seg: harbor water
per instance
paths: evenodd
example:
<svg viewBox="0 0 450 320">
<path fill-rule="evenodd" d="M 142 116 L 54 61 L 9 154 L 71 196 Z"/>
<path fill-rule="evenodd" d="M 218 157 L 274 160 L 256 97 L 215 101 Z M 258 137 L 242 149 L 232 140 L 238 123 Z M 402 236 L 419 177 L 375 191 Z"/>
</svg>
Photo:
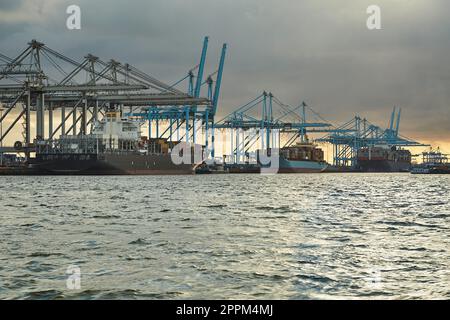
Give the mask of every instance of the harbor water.
<svg viewBox="0 0 450 320">
<path fill-rule="evenodd" d="M 153 176 L 0 176 L 0 299 L 7 299 L 254 299 L 450 299 L 450 175 L 366 174 L 359 173 L 337 174 L 320 174 Z"/>
</svg>

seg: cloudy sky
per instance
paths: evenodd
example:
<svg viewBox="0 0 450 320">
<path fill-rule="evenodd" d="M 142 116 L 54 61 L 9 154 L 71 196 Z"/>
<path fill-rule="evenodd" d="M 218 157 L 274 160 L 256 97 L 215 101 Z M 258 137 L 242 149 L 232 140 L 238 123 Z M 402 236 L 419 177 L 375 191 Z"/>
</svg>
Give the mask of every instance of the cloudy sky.
<svg viewBox="0 0 450 320">
<path fill-rule="evenodd" d="M 284 102 L 293 105 L 304 100 L 318 112 L 333 123 L 345 122 L 357 114 L 368 118 L 373 123 L 386 126 L 393 106 L 403 107 L 401 131 L 406 136 L 446 147 L 450 146 L 450 24 L 448 17 L 450 6 L 449 0 L 181 0 L 131 0 L 125 1 L 89 0 L 0 0 L 0 52 L 14 57 L 33 38 L 46 43 L 49 47 L 79 60 L 88 52 L 107 60 L 111 58 L 130 63 L 170 84 L 181 77 L 198 61 L 203 37 L 210 35 L 209 70 L 214 72 L 222 42 L 228 43 L 229 47 L 224 76 L 220 113 L 225 114 L 259 94 L 263 90 L 271 91 Z M 381 7 L 382 30 L 368 30 L 366 26 L 366 7 L 374 3 Z M 81 7 L 81 30 L 67 30 L 66 25 L 66 9 L 71 3 Z"/>
</svg>

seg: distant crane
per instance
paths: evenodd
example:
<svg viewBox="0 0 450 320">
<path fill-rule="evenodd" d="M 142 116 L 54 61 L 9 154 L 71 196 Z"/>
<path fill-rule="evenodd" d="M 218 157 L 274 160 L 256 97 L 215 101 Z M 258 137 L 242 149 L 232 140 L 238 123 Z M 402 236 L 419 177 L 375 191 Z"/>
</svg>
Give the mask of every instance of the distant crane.
<svg viewBox="0 0 450 320">
<path fill-rule="evenodd" d="M 384 145 L 390 147 L 403 147 L 426 146 L 426 145 L 403 136 L 399 135 L 399 129 L 401 114 L 401 108 L 397 112 L 394 106 L 390 119 L 388 129 L 383 129 L 378 126 L 371 124 L 367 119 L 356 116 L 349 121 L 333 129 L 325 136 L 315 141 L 330 143 L 333 147 L 333 165 L 338 166 L 344 166 L 353 167 L 357 166 L 357 153 L 360 148 L 378 145 Z"/>
<path fill-rule="evenodd" d="M 259 150 L 268 150 L 272 148 L 281 148 L 281 134 L 291 135 L 287 140 L 285 146 L 294 142 L 296 138 L 300 137 L 301 141 L 305 141 L 307 132 L 328 132 L 323 128 L 331 127 L 331 124 L 324 122 L 306 122 L 306 103 L 302 102 L 301 106 L 292 107 L 282 102 L 270 92 L 263 91 L 261 94 L 238 108 L 216 123 L 215 129 L 228 130 L 231 154 L 224 156 L 229 158 L 227 162 L 238 163 L 243 160 L 250 161 L 251 150 L 256 148 Z"/>
</svg>

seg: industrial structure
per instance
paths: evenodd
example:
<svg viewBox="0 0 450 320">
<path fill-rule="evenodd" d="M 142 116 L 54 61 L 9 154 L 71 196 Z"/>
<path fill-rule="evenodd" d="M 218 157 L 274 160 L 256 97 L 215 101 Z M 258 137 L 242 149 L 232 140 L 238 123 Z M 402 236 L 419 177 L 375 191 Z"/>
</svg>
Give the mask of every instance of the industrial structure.
<svg viewBox="0 0 450 320">
<path fill-rule="evenodd" d="M 384 129 L 369 122 L 367 119 L 356 116 L 349 121 L 335 128 L 325 136 L 315 141 L 329 143 L 333 146 L 333 165 L 339 167 L 346 167 L 355 168 L 358 166 L 357 159 L 358 150 L 362 148 L 367 148 L 376 146 L 395 147 L 407 147 L 428 146 L 403 136 L 399 134 L 399 129 L 401 117 L 401 109 L 397 110 L 394 106 L 390 119 L 388 128 Z"/>
<path fill-rule="evenodd" d="M 27 159 L 35 151 L 37 146 L 48 143 L 60 135 L 70 134 L 83 136 L 89 133 L 94 122 L 102 118 L 108 108 L 116 108 L 123 115 L 143 117 L 148 122 L 149 138 L 156 127 L 156 137 L 169 136 L 169 140 L 180 139 L 180 129 L 184 128 L 184 141 L 208 145 L 210 137 L 206 136 L 205 141 L 196 141 L 197 122 L 207 130 L 214 124 L 214 116 L 217 109 L 227 44 L 223 45 L 218 70 L 209 75 L 204 82 L 205 64 L 209 37 L 205 37 L 199 64 L 190 70 L 184 78 L 172 85 L 167 84 L 129 64 L 114 60 L 104 61 L 91 54 L 86 55 L 80 63 L 50 48 L 43 43 L 33 40 L 14 59 L 0 53 L 0 103 L 3 107 L 0 116 L 0 153 L 24 153 Z M 15 131 L 23 134 L 14 144 L 4 145 L 5 139 Z M 178 89 L 185 79 L 189 82 L 187 88 Z M 160 130 L 161 122 L 168 122 L 164 131 Z M 207 86 L 207 94 L 202 95 L 202 86 Z M 58 117 L 53 116 L 56 112 L 60 113 Z"/>
<path fill-rule="evenodd" d="M 399 132 L 401 109 L 392 111 L 388 129 L 383 129 L 358 116 L 339 126 L 334 126 L 304 103 L 293 107 L 282 102 L 270 92 L 265 91 L 217 122 L 216 117 L 227 48 L 225 43 L 222 48 L 217 69 L 205 77 L 205 69 L 209 38 L 205 36 L 199 63 L 173 84 L 169 85 L 129 64 L 113 60 L 105 61 L 89 53 L 79 62 L 62 54 L 35 40 L 31 41 L 26 48 L 13 58 L 0 53 L 0 166 L 5 153 L 23 154 L 26 161 L 40 147 L 51 144 L 60 136 L 75 135 L 82 137 L 89 134 L 96 123 L 104 117 L 107 110 L 113 109 L 126 118 L 136 120 L 148 126 L 148 139 L 162 139 L 173 147 L 175 141 L 202 145 L 206 159 L 231 163 L 247 163 L 256 161 L 256 151 L 288 148 L 309 143 L 308 134 L 327 133 L 314 142 L 331 144 L 333 148 L 333 163 L 335 167 L 356 169 L 358 165 L 358 151 L 374 147 L 394 148 L 425 146 L 421 143 L 402 136 Z M 228 150 L 218 158 L 215 152 L 215 139 L 218 134 L 226 135 L 225 143 Z M 19 132 L 23 135 L 13 143 L 5 144 L 6 138 Z M 307 112 L 312 114 L 317 121 L 307 122 Z"/>
<path fill-rule="evenodd" d="M 326 143 L 332 146 L 333 167 L 352 169 L 358 169 L 358 150 L 369 147 L 382 146 L 386 148 L 394 148 L 427 146 L 399 134 L 401 115 L 401 109 L 394 108 L 391 115 L 388 128 L 384 129 L 371 123 L 367 119 L 356 116 L 351 120 L 341 125 L 335 126 L 328 121 L 303 102 L 298 107 L 292 107 L 282 102 L 271 93 L 263 92 L 263 93 L 237 109 L 216 123 L 215 128 L 221 130 L 226 130 L 227 140 L 229 145 L 225 160 L 229 163 L 236 163 L 255 162 L 255 153 L 250 150 L 266 150 L 272 148 L 288 148 L 295 142 L 305 143 L 309 140 L 308 134 L 326 133 L 326 135 L 313 140 L 318 143 Z M 320 121 L 312 122 L 307 122 L 307 111 Z"/>
<path fill-rule="evenodd" d="M 142 108 L 139 112 L 131 112 L 127 115 L 147 121 L 149 138 L 166 138 L 170 141 L 184 141 L 187 143 L 200 144 L 204 146 L 206 151 L 205 157 L 214 157 L 214 120 L 217 110 L 227 47 L 225 43 L 222 48 L 218 69 L 208 76 L 203 81 L 203 75 L 206 61 L 206 57 L 208 45 L 208 37 L 205 37 L 202 50 L 200 62 L 195 68 L 189 71 L 187 75 L 175 83 L 177 86 L 187 81 L 187 95 L 196 99 L 200 99 L 201 89 L 205 86 L 207 87 L 206 104 L 190 104 L 178 105 L 172 104 L 171 106 L 163 107 L 155 105 Z M 196 78 L 194 74 L 195 69 L 198 70 Z M 204 134 L 200 135 L 199 130 Z M 202 139 L 199 142 L 199 135 Z M 155 134 L 151 133 L 155 129 Z M 161 125 L 165 125 L 164 129 Z"/>
<path fill-rule="evenodd" d="M 327 128 L 331 127 L 331 124 L 324 122 L 307 122 L 306 117 L 307 109 L 314 113 L 303 101 L 299 106 L 293 107 L 282 102 L 270 92 L 263 91 L 260 95 L 241 106 L 215 124 L 215 129 L 224 131 L 229 138 L 229 154 L 225 155 L 225 160 L 229 163 L 252 162 L 256 161 L 255 156 L 255 150 L 260 150 L 264 151 L 274 148 L 279 148 L 288 147 L 298 138 L 304 143 L 307 139 L 307 133 L 320 132 L 328 132 Z"/>
</svg>

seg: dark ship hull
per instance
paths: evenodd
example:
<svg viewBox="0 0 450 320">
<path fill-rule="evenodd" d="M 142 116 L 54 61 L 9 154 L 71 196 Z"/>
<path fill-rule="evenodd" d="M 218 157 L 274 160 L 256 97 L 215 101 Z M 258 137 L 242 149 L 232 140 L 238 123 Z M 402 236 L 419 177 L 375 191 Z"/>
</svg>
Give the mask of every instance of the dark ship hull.
<svg viewBox="0 0 450 320">
<path fill-rule="evenodd" d="M 322 172 L 327 168 L 328 164 L 323 161 L 310 161 L 292 160 L 288 160 L 280 156 L 278 166 L 273 167 L 257 164 L 244 164 L 240 165 L 234 164 L 228 167 L 229 173 L 258 173 L 265 172 L 261 170 L 266 170 L 267 173 L 318 173 Z"/>
<path fill-rule="evenodd" d="M 412 168 L 411 173 L 414 174 L 450 174 L 450 163 L 449 165 L 445 165 L 427 166 L 416 166 Z"/>
<path fill-rule="evenodd" d="M 233 164 L 225 166 L 228 173 L 261 173 L 261 166 L 258 164 Z"/>
<path fill-rule="evenodd" d="M 389 160 L 358 160 L 358 165 L 360 170 L 364 172 L 407 172 L 410 170 L 411 164 L 410 162 L 397 162 Z"/>
<path fill-rule="evenodd" d="M 135 153 L 131 154 L 110 153 L 98 154 L 84 154 L 38 154 L 35 159 L 31 162 L 31 166 L 41 174 L 70 175 L 169 175 L 190 174 L 194 174 L 194 165 L 190 164 L 183 164 L 177 165 L 173 163 L 170 155 L 166 154 L 152 154 L 148 155 Z"/>
</svg>

